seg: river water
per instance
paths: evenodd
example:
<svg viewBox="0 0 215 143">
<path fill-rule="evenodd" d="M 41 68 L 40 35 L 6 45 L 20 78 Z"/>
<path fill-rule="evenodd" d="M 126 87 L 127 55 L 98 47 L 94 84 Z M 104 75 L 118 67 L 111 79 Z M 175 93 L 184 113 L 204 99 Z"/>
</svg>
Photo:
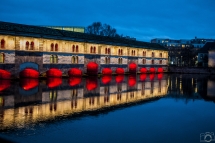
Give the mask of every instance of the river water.
<svg viewBox="0 0 215 143">
<path fill-rule="evenodd" d="M 118 143 L 165 142 L 172 142 L 176 143 L 189 142 L 213 142 L 215 130 L 215 77 L 213 76 L 194 74 L 144 74 L 140 75 L 133 75 L 125 76 L 121 75 L 115 76 L 92 77 L 84 78 L 75 77 L 66 79 L 50 78 L 46 80 L 28 79 L 21 79 L 20 81 L 0 80 L 0 138 L 14 142 L 23 143 L 50 142 L 54 143 L 65 142 L 72 142 L 79 143 L 86 142 L 91 143 L 100 142 L 109 143 L 114 142 Z"/>
</svg>

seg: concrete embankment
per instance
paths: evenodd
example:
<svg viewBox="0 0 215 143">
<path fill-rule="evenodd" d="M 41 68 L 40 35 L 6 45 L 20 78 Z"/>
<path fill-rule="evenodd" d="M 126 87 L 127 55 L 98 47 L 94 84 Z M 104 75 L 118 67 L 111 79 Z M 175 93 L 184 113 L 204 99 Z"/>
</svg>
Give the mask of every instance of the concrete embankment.
<svg viewBox="0 0 215 143">
<path fill-rule="evenodd" d="M 215 68 L 203 67 L 168 67 L 168 71 L 171 73 L 186 73 L 190 74 L 188 73 L 192 74 L 190 73 L 197 74 L 215 74 Z"/>
</svg>

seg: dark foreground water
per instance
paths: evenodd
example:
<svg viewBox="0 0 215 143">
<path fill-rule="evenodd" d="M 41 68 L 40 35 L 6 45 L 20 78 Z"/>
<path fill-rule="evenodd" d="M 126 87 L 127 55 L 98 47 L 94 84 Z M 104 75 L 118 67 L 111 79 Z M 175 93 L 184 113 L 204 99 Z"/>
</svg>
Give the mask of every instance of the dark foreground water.
<svg viewBox="0 0 215 143">
<path fill-rule="evenodd" d="M 22 143 L 47 142 L 72 142 L 76 143 L 83 142 L 93 143 L 98 142 L 106 143 L 117 142 L 129 143 L 156 142 L 172 142 L 176 143 L 189 142 L 215 142 L 213 133 L 215 133 L 215 79 L 213 76 L 199 75 L 186 75 L 148 74 L 147 75 L 125 76 L 106 76 L 99 79 L 94 77 L 86 78 L 55 79 L 51 78 L 43 81 L 39 81 L 34 79 L 24 79 L 17 81 L 0 80 L 0 138 Z"/>
</svg>

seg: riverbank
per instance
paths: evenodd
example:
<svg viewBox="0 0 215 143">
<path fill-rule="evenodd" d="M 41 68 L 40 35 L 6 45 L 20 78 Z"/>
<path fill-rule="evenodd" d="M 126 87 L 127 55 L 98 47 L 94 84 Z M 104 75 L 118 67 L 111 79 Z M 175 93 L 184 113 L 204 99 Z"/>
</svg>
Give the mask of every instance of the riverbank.
<svg viewBox="0 0 215 143">
<path fill-rule="evenodd" d="M 190 74 L 188 73 L 192 74 L 190 73 L 197 74 L 215 74 L 215 68 L 203 67 L 168 67 L 168 72 L 171 73 L 183 73 Z"/>
</svg>

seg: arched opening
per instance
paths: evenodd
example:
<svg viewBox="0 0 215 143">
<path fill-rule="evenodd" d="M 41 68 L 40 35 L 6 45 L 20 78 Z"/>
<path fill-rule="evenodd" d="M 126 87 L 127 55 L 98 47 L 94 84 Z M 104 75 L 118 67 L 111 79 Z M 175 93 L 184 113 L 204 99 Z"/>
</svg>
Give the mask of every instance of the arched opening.
<svg viewBox="0 0 215 143">
<path fill-rule="evenodd" d="M 140 74 L 140 81 L 145 81 L 145 80 L 147 76 L 147 75 L 143 73 L 144 74 Z"/>
<path fill-rule="evenodd" d="M 68 75 L 71 77 L 74 76 L 82 76 L 82 71 L 80 69 L 76 68 L 72 68 L 68 71 Z"/>
<path fill-rule="evenodd" d="M 51 55 L 50 58 L 50 63 L 54 63 L 54 55 Z"/>
<path fill-rule="evenodd" d="M 90 75 L 97 75 L 98 71 L 98 64 L 94 62 L 89 62 L 87 65 L 87 73 Z"/>
<path fill-rule="evenodd" d="M 0 80 L 0 92 L 5 90 L 9 88 L 11 85 L 11 81 L 9 80 Z M 0 103 L 0 107 L 2 103 L 2 102 L 1 100 Z M 1 99 L 2 95 L 1 97 L 0 95 L 0 101 Z"/>
<path fill-rule="evenodd" d="M 121 55 L 123 55 L 123 50 L 121 48 Z"/>
<path fill-rule="evenodd" d="M 152 60 L 151 62 L 152 66 L 154 64 L 154 60 Z"/>
<path fill-rule="evenodd" d="M 73 45 L 72 48 L 72 52 L 75 52 L 75 45 Z"/>
<path fill-rule="evenodd" d="M 93 47 L 91 45 L 90 52 L 91 53 L 93 53 Z"/>
<path fill-rule="evenodd" d="M 143 56 L 146 56 L 146 52 L 144 50 L 143 52 Z"/>
<path fill-rule="evenodd" d="M 105 57 L 105 64 L 109 63 L 108 62 L 108 57 Z"/>
<path fill-rule="evenodd" d="M 159 64 L 162 64 L 162 60 L 159 60 Z"/>
<path fill-rule="evenodd" d="M 96 53 L 96 47 L 94 47 L 94 49 L 93 53 Z"/>
<path fill-rule="evenodd" d="M 78 64 L 78 56 L 76 56 L 76 60 L 75 63 Z"/>
<path fill-rule="evenodd" d="M 103 68 L 102 73 L 104 75 L 111 75 L 112 74 L 112 70 L 109 68 Z"/>
<path fill-rule="evenodd" d="M 108 54 L 108 50 L 109 49 L 105 48 L 105 54 Z"/>
<path fill-rule="evenodd" d="M 92 78 L 87 78 L 86 81 L 86 87 L 88 91 L 91 91 L 97 88 L 98 84 L 97 82 L 97 78 L 94 78 L 90 77 Z"/>
<path fill-rule="evenodd" d="M 145 63 L 146 65 L 146 59 L 144 57 L 142 61 L 144 65 Z"/>
<path fill-rule="evenodd" d="M 20 84 L 20 85 L 22 88 L 23 89 L 26 91 L 28 91 L 38 87 L 39 83 L 39 80 L 38 79 L 34 79 L 24 78 L 25 79 L 21 79 Z"/>
<path fill-rule="evenodd" d="M 5 61 L 5 54 L 4 53 L 0 53 L 0 63 L 4 63 Z"/>
<path fill-rule="evenodd" d="M 25 45 L 27 51 L 28 49 L 29 51 L 29 43 L 30 42 L 26 41 L 26 47 Z"/>
<path fill-rule="evenodd" d="M 74 86 L 76 86 L 80 84 L 82 79 L 81 77 L 70 77 L 68 83 L 69 81 L 69 85 L 73 87 Z M 74 94 L 73 93 L 73 95 L 74 95 Z"/>
<path fill-rule="evenodd" d="M 58 56 L 56 55 L 53 56 L 54 60 L 53 59 L 54 63 L 58 63 Z"/>
<path fill-rule="evenodd" d="M 132 75 L 130 75 L 128 80 L 128 84 L 131 88 L 132 87 L 136 85 L 136 76 Z"/>
<path fill-rule="evenodd" d="M 76 45 L 76 51 L 78 54 L 79 50 L 78 45 Z"/>
<path fill-rule="evenodd" d="M 152 52 L 152 57 L 154 57 L 154 52 Z"/>
<path fill-rule="evenodd" d="M 140 71 L 142 73 L 147 73 L 147 69 L 145 68 L 141 68 Z"/>
<path fill-rule="evenodd" d="M 129 66 L 129 72 L 133 73 L 137 72 L 136 71 L 137 66 L 136 63 L 130 63 Z"/>
<path fill-rule="evenodd" d="M 155 68 L 151 67 L 153 68 L 150 68 L 150 71 L 149 69 L 150 73 L 155 73 Z"/>
<path fill-rule="evenodd" d="M 102 83 L 105 84 L 109 84 L 110 83 L 112 79 L 111 75 L 104 75 L 106 76 L 102 76 Z"/>
<path fill-rule="evenodd" d="M 30 45 L 30 50 L 34 50 L 34 42 L 32 41 Z"/>
<path fill-rule="evenodd" d="M 163 68 L 161 67 L 160 66 L 157 70 L 158 73 L 162 73 L 163 72 Z"/>
<path fill-rule="evenodd" d="M 5 48 L 5 40 L 3 38 L 1 41 L 1 48 Z"/>
<path fill-rule="evenodd" d="M 161 80 L 163 77 L 163 73 L 159 73 L 157 76 L 158 80 Z"/>
<path fill-rule="evenodd" d="M 124 69 L 122 68 L 117 68 L 115 72 L 117 74 L 124 74 Z"/>
<path fill-rule="evenodd" d="M 109 47 L 108 50 L 108 54 L 112 53 L 111 52 Z"/>
<path fill-rule="evenodd" d="M 121 50 L 119 48 L 118 53 L 118 55 L 121 55 Z"/>
<path fill-rule="evenodd" d="M 31 78 L 38 78 L 39 76 L 39 72 L 36 70 L 32 68 L 25 68 L 25 69 L 21 71 L 19 75 L 20 77 Z"/>
<path fill-rule="evenodd" d="M 62 83 L 62 79 L 60 78 L 47 78 L 46 83 L 46 85 L 50 88 L 54 88 L 60 86 Z"/>
<path fill-rule="evenodd" d="M 124 79 L 124 75 L 117 75 L 115 78 L 116 83 L 120 83 L 123 82 Z"/>
<path fill-rule="evenodd" d="M 160 53 L 160 57 L 162 57 L 162 53 Z"/>
<path fill-rule="evenodd" d="M 0 79 L 10 79 L 11 77 L 11 73 L 10 72 L 6 70 L 0 69 Z"/>
<path fill-rule="evenodd" d="M 54 51 L 54 44 L 52 42 L 51 47 L 51 49 L 49 50 Z"/>
<path fill-rule="evenodd" d="M 58 51 L 58 44 L 56 42 L 55 47 L 55 51 Z"/>
<path fill-rule="evenodd" d="M 47 77 L 62 77 L 62 73 L 59 69 L 55 68 L 52 68 L 47 71 L 46 72 Z"/>
</svg>

